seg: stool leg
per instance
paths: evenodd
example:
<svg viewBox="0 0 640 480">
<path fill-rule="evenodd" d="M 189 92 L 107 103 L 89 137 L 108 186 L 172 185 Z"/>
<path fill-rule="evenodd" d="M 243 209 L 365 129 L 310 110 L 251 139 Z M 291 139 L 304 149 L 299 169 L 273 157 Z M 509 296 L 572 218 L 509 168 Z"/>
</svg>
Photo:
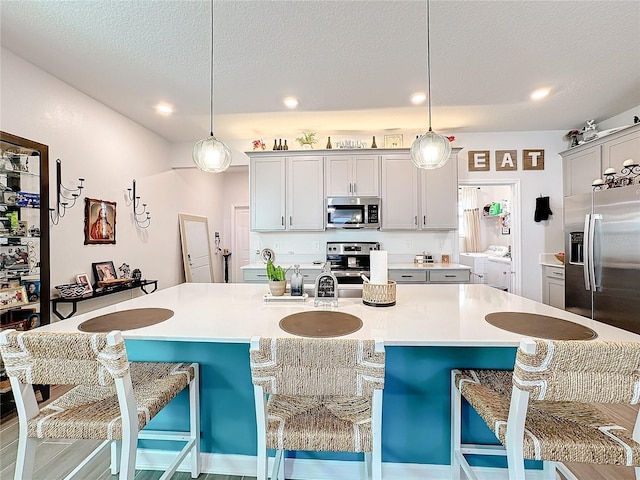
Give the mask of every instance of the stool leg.
<svg viewBox="0 0 640 480">
<path fill-rule="evenodd" d="M 112 475 L 116 475 L 119 473 L 121 457 L 122 450 L 122 446 L 120 440 L 111 442 L 110 454 L 111 458 L 111 462 L 110 466 Z"/>
<path fill-rule="evenodd" d="M 373 476 L 372 469 L 372 452 L 364 452 L 365 474 L 365 478 L 369 480 L 372 480 Z"/>
<path fill-rule="evenodd" d="M 458 457 L 458 453 L 461 448 L 461 406 L 462 404 L 460 391 L 456 388 L 455 381 L 455 372 L 451 372 L 451 460 L 451 480 L 460 480 L 460 463 Z"/>
<path fill-rule="evenodd" d="M 31 480 L 33 476 L 37 443 L 36 439 L 27 437 L 25 428 L 25 433 L 20 432 L 20 435 L 18 443 L 18 448 L 14 478 L 16 480 Z"/>
<path fill-rule="evenodd" d="M 195 440 L 194 446 L 191 450 L 191 477 L 196 478 L 200 475 L 201 471 L 200 433 L 200 416 L 199 379 L 199 364 L 193 364 L 195 375 L 189 385 L 190 411 L 190 437 Z"/>
<path fill-rule="evenodd" d="M 121 454 L 121 460 L 119 480 L 133 480 L 135 475 L 136 454 L 137 450 L 138 433 L 137 428 L 133 431 L 123 431 L 123 436 L 121 444 L 122 451 Z"/>
</svg>

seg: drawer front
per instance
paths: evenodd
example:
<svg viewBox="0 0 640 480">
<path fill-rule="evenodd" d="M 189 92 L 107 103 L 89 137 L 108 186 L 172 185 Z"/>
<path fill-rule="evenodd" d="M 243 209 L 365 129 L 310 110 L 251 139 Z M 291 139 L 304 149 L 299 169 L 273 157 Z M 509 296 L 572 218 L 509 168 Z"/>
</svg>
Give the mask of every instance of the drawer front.
<svg viewBox="0 0 640 480">
<path fill-rule="evenodd" d="M 470 279 L 470 270 L 433 270 L 429 272 L 429 283 L 469 283 Z"/>
<path fill-rule="evenodd" d="M 546 267 L 546 271 L 545 276 L 551 279 L 564 280 L 565 276 L 564 268 Z"/>
<path fill-rule="evenodd" d="M 243 269 L 243 281 L 246 283 L 268 283 L 268 279 L 266 271 L 266 267 L 263 269 Z"/>
<path fill-rule="evenodd" d="M 397 270 L 389 270 L 388 278 L 398 283 L 414 283 L 418 284 L 427 282 L 427 271 Z"/>
</svg>

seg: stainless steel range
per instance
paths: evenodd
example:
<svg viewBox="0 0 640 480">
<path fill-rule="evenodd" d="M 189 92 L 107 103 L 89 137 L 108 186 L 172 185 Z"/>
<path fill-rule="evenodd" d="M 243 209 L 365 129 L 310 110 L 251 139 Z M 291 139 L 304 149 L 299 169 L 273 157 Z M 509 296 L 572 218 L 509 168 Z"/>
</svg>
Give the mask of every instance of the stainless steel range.
<svg viewBox="0 0 640 480">
<path fill-rule="evenodd" d="M 339 284 L 363 284 L 362 275 L 370 276 L 370 251 L 375 250 L 380 250 L 380 246 L 379 242 L 327 242 L 326 247 L 326 261 L 330 263 L 332 272 L 336 277 Z"/>
</svg>

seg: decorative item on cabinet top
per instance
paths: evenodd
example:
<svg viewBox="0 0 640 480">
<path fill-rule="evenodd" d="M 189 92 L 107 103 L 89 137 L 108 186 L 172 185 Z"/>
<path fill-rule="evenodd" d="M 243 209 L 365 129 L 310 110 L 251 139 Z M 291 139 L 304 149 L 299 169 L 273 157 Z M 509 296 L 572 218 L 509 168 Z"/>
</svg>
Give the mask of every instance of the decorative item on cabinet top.
<svg viewBox="0 0 640 480">
<path fill-rule="evenodd" d="M 594 191 L 622 187 L 632 185 L 634 184 L 636 178 L 640 176 L 640 165 L 632 159 L 626 159 L 623 163 L 619 175 L 615 169 L 611 167 L 606 169 L 603 173 L 604 179 L 597 179 L 593 181 L 592 186 Z"/>
<path fill-rule="evenodd" d="M 80 197 L 83 187 L 84 178 L 78 178 L 79 185 L 75 188 L 65 187 L 62 182 L 61 164 L 61 160 L 57 158 L 56 163 L 56 208 L 49 208 L 51 220 L 54 225 L 57 225 L 62 217 L 64 217 L 66 210 L 70 209 L 75 205 L 77 200 Z"/>
<path fill-rule="evenodd" d="M 315 132 L 303 131 L 301 137 L 297 137 L 296 140 L 301 146 L 304 149 L 313 149 L 313 144 L 317 143 L 316 134 Z"/>
<path fill-rule="evenodd" d="M 149 227 L 150 223 L 150 212 L 146 210 L 147 204 L 142 202 L 142 207 L 141 211 L 138 211 L 138 207 L 140 206 L 141 197 L 136 195 L 136 181 L 137 180 L 133 179 L 133 184 L 132 188 L 127 188 L 128 194 L 128 199 L 132 206 L 132 210 L 133 218 L 137 226 L 141 228 L 145 228 Z"/>
</svg>

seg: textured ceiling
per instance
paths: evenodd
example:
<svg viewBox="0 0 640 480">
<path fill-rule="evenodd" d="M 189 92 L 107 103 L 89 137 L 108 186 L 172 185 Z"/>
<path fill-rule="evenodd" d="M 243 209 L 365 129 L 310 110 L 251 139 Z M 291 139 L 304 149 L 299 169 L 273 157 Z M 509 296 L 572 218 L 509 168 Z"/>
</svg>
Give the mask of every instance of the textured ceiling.
<svg viewBox="0 0 640 480">
<path fill-rule="evenodd" d="M 378 133 L 397 130 L 420 133 L 427 127 L 426 106 L 412 106 L 408 98 L 413 92 L 426 89 L 425 1 L 348 1 L 344 0 L 274 1 L 217 0 L 215 4 L 215 133 L 220 139 L 294 136 L 305 128 L 328 134 Z M 640 104 L 640 1 L 453 1 L 431 0 L 431 32 L 433 128 L 443 133 L 494 131 L 548 130 L 579 128 L 588 118 L 605 119 Z M 79 0 L 0 0 L 1 46 L 171 141 L 191 141 L 207 135 L 209 128 L 210 2 L 193 0 Z M 152 107 L 161 100 L 174 105 L 176 112 L 170 117 L 157 116 Z M 540 87 L 552 88 L 550 96 L 539 102 L 529 101 L 529 93 Z M 281 99 L 291 94 L 302 101 L 297 111 L 287 111 Z"/>
</svg>

